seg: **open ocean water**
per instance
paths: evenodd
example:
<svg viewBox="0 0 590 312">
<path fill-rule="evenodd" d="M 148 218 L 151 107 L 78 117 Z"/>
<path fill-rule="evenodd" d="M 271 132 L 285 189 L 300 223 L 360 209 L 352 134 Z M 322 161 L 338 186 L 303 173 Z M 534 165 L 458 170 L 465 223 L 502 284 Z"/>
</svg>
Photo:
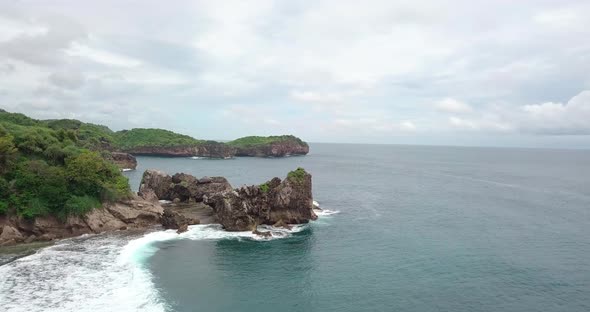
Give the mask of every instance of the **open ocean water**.
<svg viewBox="0 0 590 312">
<path fill-rule="evenodd" d="M 287 172 L 300 166 L 312 173 L 314 197 L 324 210 L 318 221 L 287 231 L 275 231 L 275 239 L 261 240 L 246 232 L 228 233 L 213 225 L 199 225 L 178 236 L 174 231 L 155 231 L 146 234 L 119 233 L 89 236 L 66 240 L 0 267 L 0 310 L 7 311 L 418 311 L 590 311 L 590 150 L 568 150 L 333 144 L 312 144 L 309 156 L 272 159 L 244 158 L 225 160 L 138 157 L 138 171 L 126 172 L 135 191 L 144 169 L 155 168 L 171 173 L 184 172 L 200 176 L 226 176 L 235 187 L 245 184 L 259 184 L 275 176 L 284 177 Z"/>
</svg>

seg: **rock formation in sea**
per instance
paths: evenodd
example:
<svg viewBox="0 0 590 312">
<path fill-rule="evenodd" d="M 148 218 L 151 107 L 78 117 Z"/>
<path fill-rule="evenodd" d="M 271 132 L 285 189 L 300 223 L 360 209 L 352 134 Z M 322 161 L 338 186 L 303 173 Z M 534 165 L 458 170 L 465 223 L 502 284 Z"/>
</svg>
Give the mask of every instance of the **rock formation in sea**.
<svg viewBox="0 0 590 312">
<path fill-rule="evenodd" d="M 119 168 L 123 170 L 126 169 L 136 169 L 137 165 L 137 161 L 135 157 L 132 155 L 128 153 L 118 152 L 112 152 L 111 154 L 112 160 Z"/>
<path fill-rule="evenodd" d="M 291 135 L 285 135 L 281 136 L 259 137 L 245 137 L 227 143 L 236 148 L 235 156 L 262 157 L 281 157 L 293 155 L 305 155 L 309 153 L 309 146 L 307 143 L 296 137 Z"/>
<path fill-rule="evenodd" d="M 276 177 L 269 181 L 260 185 L 245 186 L 233 189 L 226 179 L 222 177 L 207 177 L 198 179 L 193 176 L 181 173 L 170 176 L 160 171 L 154 170 L 149 170 L 144 173 L 138 194 L 146 198 L 155 196 L 161 200 L 171 200 L 177 202 L 201 202 L 211 207 L 214 213 L 216 221 L 229 231 L 238 231 L 255 230 L 257 225 L 263 224 L 272 225 L 277 224 L 281 225 L 306 223 L 317 218 L 313 210 L 312 186 L 311 175 L 301 168 L 289 173 L 286 179 L 282 180 Z"/>
</svg>

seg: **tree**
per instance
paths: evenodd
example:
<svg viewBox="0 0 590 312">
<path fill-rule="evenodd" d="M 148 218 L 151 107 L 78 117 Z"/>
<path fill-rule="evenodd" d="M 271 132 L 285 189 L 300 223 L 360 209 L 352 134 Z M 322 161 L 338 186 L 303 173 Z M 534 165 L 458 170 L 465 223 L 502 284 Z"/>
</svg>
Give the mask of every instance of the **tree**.
<svg viewBox="0 0 590 312">
<path fill-rule="evenodd" d="M 4 132 L 4 136 L 0 136 L 0 175 L 5 174 L 13 165 L 15 161 L 18 150 L 15 146 L 13 141 L 13 137 Z"/>
</svg>

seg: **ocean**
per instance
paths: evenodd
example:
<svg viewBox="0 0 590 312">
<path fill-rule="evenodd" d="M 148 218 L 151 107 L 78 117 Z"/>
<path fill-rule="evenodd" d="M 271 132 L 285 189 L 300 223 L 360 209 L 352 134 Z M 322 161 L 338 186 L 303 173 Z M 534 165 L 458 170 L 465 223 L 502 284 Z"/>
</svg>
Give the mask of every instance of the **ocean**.
<svg viewBox="0 0 590 312">
<path fill-rule="evenodd" d="M 171 173 L 184 172 L 199 176 L 226 176 L 235 188 L 243 184 L 259 184 L 276 176 L 283 178 L 291 170 L 302 167 L 312 174 L 314 198 L 324 210 L 318 220 L 289 231 L 273 229 L 275 236 L 269 240 L 261 239 L 247 232 L 226 232 L 216 225 L 195 225 L 179 236 L 173 230 L 144 233 L 121 232 L 68 239 L 0 267 L 0 310 L 5 311 L 378 311 L 590 311 L 590 150 L 573 150 L 337 144 L 312 144 L 308 156 L 270 159 L 242 158 L 223 160 L 176 158 L 139 157 L 138 170 L 125 173 L 136 191 L 144 169 L 155 168 Z"/>
</svg>

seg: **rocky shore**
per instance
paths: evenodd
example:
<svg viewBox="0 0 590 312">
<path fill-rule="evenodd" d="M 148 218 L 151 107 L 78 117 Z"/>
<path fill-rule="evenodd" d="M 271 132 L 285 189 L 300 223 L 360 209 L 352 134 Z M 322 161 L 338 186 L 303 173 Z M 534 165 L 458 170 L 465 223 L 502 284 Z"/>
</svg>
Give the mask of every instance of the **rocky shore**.
<svg viewBox="0 0 590 312">
<path fill-rule="evenodd" d="M 97 208 L 82 216 L 71 216 L 63 220 L 53 216 L 38 217 L 34 219 L 28 219 L 20 217 L 0 217 L 0 245 L 10 245 L 18 243 L 38 241 L 47 241 L 93 233 L 97 233 L 120 230 L 146 228 L 147 227 L 160 224 L 163 207 L 158 203 L 150 202 L 136 196 L 134 198 L 124 201 L 104 205 L 100 208 Z"/>
<path fill-rule="evenodd" d="M 286 179 L 274 178 L 260 185 L 243 186 L 234 189 L 224 177 L 205 177 L 199 178 L 183 173 L 178 173 L 171 176 L 158 170 L 148 170 L 144 172 L 138 194 L 127 200 L 104 205 L 81 216 L 71 216 L 63 220 L 50 216 L 28 219 L 20 217 L 0 217 L 0 246 L 39 241 L 48 241 L 91 233 L 98 233 L 118 230 L 139 229 L 160 225 L 167 229 L 176 229 L 180 232 L 186 231 L 189 225 L 211 223 L 220 223 L 227 231 L 248 231 L 265 236 L 270 236 L 269 232 L 258 232 L 257 226 L 263 224 L 287 227 L 291 224 L 306 223 L 317 218 L 313 210 L 311 174 L 300 168 L 289 173 Z"/>
</svg>

